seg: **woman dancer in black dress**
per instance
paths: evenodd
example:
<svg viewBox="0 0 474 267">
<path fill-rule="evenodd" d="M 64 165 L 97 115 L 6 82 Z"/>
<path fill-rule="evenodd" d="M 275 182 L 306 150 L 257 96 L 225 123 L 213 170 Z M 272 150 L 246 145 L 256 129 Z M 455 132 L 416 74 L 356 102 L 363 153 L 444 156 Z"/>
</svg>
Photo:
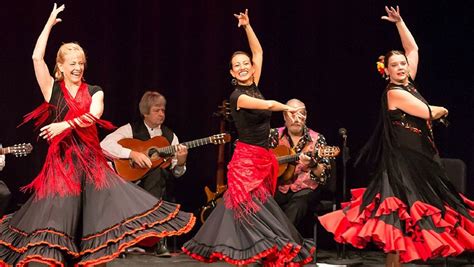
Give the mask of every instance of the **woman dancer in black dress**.
<svg viewBox="0 0 474 267">
<path fill-rule="evenodd" d="M 242 26 L 245 30 L 252 53 L 252 58 L 244 52 L 238 51 L 233 54 L 231 60 L 230 72 L 233 77 L 234 90 L 230 97 L 231 112 L 238 132 L 239 138 L 231 161 L 228 166 L 228 188 L 224 195 L 224 201 L 219 203 L 195 237 L 186 243 L 182 250 L 197 260 L 208 262 L 223 260 L 231 264 L 242 265 L 261 260 L 265 266 L 298 266 L 311 261 L 312 246 L 302 238 L 272 197 L 275 189 L 278 169 L 276 158 L 268 148 L 268 143 L 270 127 L 270 118 L 272 111 L 287 111 L 292 112 L 293 116 L 302 116 L 296 109 L 272 100 L 265 100 L 257 87 L 260 77 L 263 58 L 263 51 L 255 34 L 250 25 L 247 11 L 234 16 L 238 19 L 238 26 Z"/>
<path fill-rule="evenodd" d="M 322 225 L 329 231 L 335 234 L 335 238 L 338 242 L 349 243 L 358 248 L 363 248 L 371 240 L 388 253 L 386 266 L 399 266 L 401 262 L 408 262 L 419 259 L 425 260 L 439 256 L 445 257 L 459 254 L 466 250 L 474 250 L 474 203 L 458 193 L 448 179 L 439 161 L 439 155 L 433 140 L 431 121 L 446 117 L 449 111 L 444 107 L 429 105 L 416 88 L 413 82 L 416 76 L 418 61 L 418 48 L 414 39 L 400 15 L 399 8 L 386 8 L 387 15 L 381 18 L 396 24 L 405 51 L 390 51 L 384 58 L 384 71 L 389 82 L 382 96 L 381 117 L 373 136 L 363 150 L 362 155 L 367 157 L 367 163 L 374 167 L 370 183 L 366 189 L 352 189 L 353 200 L 344 204 L 342 209 L 321 217 Z"/>
<path fill-rule="evenodd" d="M 62 266 L 72 264 L 80 266 L 104 265 L 115 258 L 127 248 L 139 242 L 151 245 L 157 242 L 162 237 L 181 234 L 191 230 L 196 218 L 188 213 L 181 212 L 178 205 L 158 200 L 134 184 L 126 182 L 114 173 L 108 166 L 100 148 L 95 123 L 111 129 L 111 124 L 98 118 L 102 115 L 104 93 L 100 87 L 86 84 L 83 78 L 86 60 L 85 53 L 77 43 L 64 43 L 58 51 L 54 73 L 55 78 L 51 77 L 48 68 L 43 59 L 49 34 L 53 26 L 61 20 L 57 17 L 58 13 L 64 10 L 64 5 L 59 7 L 55 4 L 51 14 L 37 41 L 33 54 L 33 60 L 36 77 L 46 102 L 26 117 L 25 121 L 36 119 L 36 126 L 47 124 L 41 128 L 40 136 L 48 140 L 50 144 L 43 169 L 31 184 L 24 188 L 33 190 L 33 195 L 16 213 L 3 217 L 0 221 L 0 264 L 25 266 L 30 262 L 40 262 L 50 266 Z"/>
</svg>

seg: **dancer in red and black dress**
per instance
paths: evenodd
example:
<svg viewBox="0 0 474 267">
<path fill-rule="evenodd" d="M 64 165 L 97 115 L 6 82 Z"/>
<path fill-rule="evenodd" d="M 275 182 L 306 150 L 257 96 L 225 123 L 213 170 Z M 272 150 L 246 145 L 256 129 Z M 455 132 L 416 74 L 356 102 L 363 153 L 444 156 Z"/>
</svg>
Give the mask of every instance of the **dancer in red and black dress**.
<svg viewBox="0 0 474 267">
<path fill-rule="evenodd" d="M 344 204 L 342 209 L 321 217 L 322 225 L 329 231 L 335 234 L 335 238 L 338 242 L 349 243 L 358 248 L 363 248 L 369 242 L 374 242 L 387 253 L 387 266 L 398 266 L 400 262 L 408 262 L 419 259 L 424 260 L 440 256 L 444 257 L 457 255 L 466 250 L 474 250 L 474 203 L 458 193 L 448 179 L 440 163 L 438 152 L 433 141 L 432 121 L 446 117 L 449 112 L 444 107 L 429 105 L 414 85 L 418 62 L 418 48 L 414 39 L 400 16 L 399 8 L 386 8 L 387 16 L 381 17 L 396 24 L 405 51 L 390 51 L 384 58 L 384 73 L 390 82 L 382 95 L 381 118 L 373 136 L 363 150 L 362 154 L 366 159 L 370 166 L 374 166 L 370 183 L 366 189 L 352 189 L 352 200 Z"/>
<path fill-rule="evenodd" d="M 102 114 L 104 93 L 100 87 L 86 84 L 82 78 L 86 61 L 85 55 L 81 47 L 74 43 L 66 43 L 61 46 L 57 55 L 54 80 L 49 73 L 48 68 L 43 59 L 47 41 L 51 28 L 60 20 L 56 15 L 64 10 L 64 6 L 56 8 L 56 3 L 47 23 L 37 41 L 33 55 L 34 66 L 36 77 L 46 102 L 27 116 L 25 122 L 35 118 L 37 127 L 49 123 L 41 128 L 40 136 L 48 140 L 50 144 L 43 169 L 30 185 L 25 188 L 33 190 L 33 195 L 16 213 L 3 217 L 0 222 L 0 264 L 24 266 L 31 262 L 40 262 L 50 266 L 79 265 L 99 265 L 112 260 L 127 248 L 139 242 L 153 244 L 163 237 L 185 233 L 193 227 L 195 218 L 192 214 L 181 212 L 178 205 L 159 200 L 134 184 L 126 182 L 114 173 L 108 166 L 100 148 L 95 123 L 107 128 L 114 127 L 109 123 L 99 119 Z"/>
<path fill-rule="evenodd" d="M 312 245 L 303 239 L 272 197 L 276 186 L 278 167 L 275 156 L 268 148 L 268 142 L 270 130 L 270 119 L 272 111 L 287 111 L 292 112 L 292 116 L 301 116 L 296 109 L 272 100 L 265 100 L 257 87 L 260 77 L 263 59 L 262 54 L 263 50 L 257 38 L 250 25 L 247 10 L 237 16 L 240 26 L 244 27 L 252 53 L 252 58 L 247 53 L 239 51 L 235 52 L 231 59 L 230 73 L 234 78 L 233 82 L 235 89 L 230 97 L 230 107 L 239 137 L 232 159 L 228 166 L 228 188 L 224 195 L 224 201 L 219 203 L 194 238 L 184 244 L 183 250 L 195 259 L 206 262 L 222 260 L 232 264 L 243 265 L 261 260 L 265 266 L 297 266 L 311 261 Z"/>
</svg>

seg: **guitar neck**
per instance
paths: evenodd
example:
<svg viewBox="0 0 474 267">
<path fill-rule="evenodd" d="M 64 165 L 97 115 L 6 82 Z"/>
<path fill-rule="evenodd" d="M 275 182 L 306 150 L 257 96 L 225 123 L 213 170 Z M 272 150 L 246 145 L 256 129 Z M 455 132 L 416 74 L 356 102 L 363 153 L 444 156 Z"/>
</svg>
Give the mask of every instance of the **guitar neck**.
<svg viewBox="0 0 474 267">
<path fill-rule="evenodd" d="M 282 156 L 277 158 L 279 164 L 283 164 L 293 162 L 298 160 L 300 155 L 301 155 L 301 151 L 300 153 L 292 154 L 293 155 Z M 307 152 L 309 153 L 305 153 L 309 156 L 311 155 L 311 152 Z"/>
<path fill-rule="evenodd" d="M 5 147 L 7 148 L 0 148 L 0 155 L 3 155 L 11 153 L 10 147 Z"/>
<path fill-rule="evenodd" d="M 203 138 L 190 141 L 182 143 L 181 144 L 186 146 L 188 149 L 197 147 L 209 144 L 211 143 L 211 137 L 205 137 L 207 138 Z M 160 154 L 168 154 L 170 155 L 175 154 L 176 150 L 176 146 L 172 145 L 173 146 L 169 146 L 157 149 Z"/>
</svg>

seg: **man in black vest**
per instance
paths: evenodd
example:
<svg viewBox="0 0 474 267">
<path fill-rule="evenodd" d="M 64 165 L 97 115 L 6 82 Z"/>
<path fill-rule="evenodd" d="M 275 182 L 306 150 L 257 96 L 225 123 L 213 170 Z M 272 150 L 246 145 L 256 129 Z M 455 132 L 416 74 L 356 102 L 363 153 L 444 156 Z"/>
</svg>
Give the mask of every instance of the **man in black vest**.
<svg viewBox="0 0 474 267">
<path fill-rule="evenodd" d="M 140 152 L 125 148 L 118 144 L 118 141 L 125 138 L 132 138 L 145 141 L 156 136 L 163 136 L 172 145 L 176 146 L 176 153 L 169 168 L 165 169 L 157 168 L 148 172 L 138 181 L 138 185 L 159 199 L 163 199 L 172 201 L 167 190 L 167 184 L 170 186 L 172 177 L 180 177 L 185 173 L 186 169 L 185 165 L 188 152 L 186 147 L 179 144 L 178 138 L 170 129 L 163 125 L 165 119 L 166 99 L 160 93 L 153 91 L 148 91 L 144 93 L 139 104 L 139 109 L 142 116 L 143 120 L 138 121 L 126 124 L 104 138 L 100 144 L 105 154 L 112 158 L 131 159 L 134 163 L 143 168 L 150 168 L 152 163 L 148 156 Z M 166 242 L 164 239 L 157 247 L 156 252 L 158 256 L 169 257 L 170 254 L 166 247 Z"/>
<path fill-rule="evenodd" d="M 1 180 L 0 181 L 0 218 L 2 217 L 9 202 L 11 195 L 11 194 L 8 188 L 5 183 Z M 5 166 L 5 155 L 0 155 L 0 171 L 2 171 Z M 0 148 L 2 147 L 0 143 Z"/>
</svg>

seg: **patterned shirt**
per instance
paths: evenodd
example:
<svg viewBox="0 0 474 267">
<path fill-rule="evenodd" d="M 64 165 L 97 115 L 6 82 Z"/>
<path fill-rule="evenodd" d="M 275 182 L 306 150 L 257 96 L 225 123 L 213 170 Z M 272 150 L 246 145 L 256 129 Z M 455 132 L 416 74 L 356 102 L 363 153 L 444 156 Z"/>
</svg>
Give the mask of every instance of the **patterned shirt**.
<svg viewBox="0 0 474 267">
<path fill-rule="evenodd" d="M 323 146 L 327 145 L 326 141 L 323 135 L 316 132 L 310 129 L 305 126 L 303 130 L 303 135 L 297 144 L 293 144 L 292 140 L 288 133 L 287 129 L 284 127 L 271 129 L 269 141 L 271 149 L 279 145 L 283 145 L 293 149 L 295 153 L 306 152 L 311 152 Z M 316 179 L 312 178 L 310 174 L 311 170 L 305 165 L 298 162 L 295 168 L 295 171 L 292 178 L 285 181 L 279 181 L 279 185 L 278 187 L 279 191 L 286 194 L 291 188 L 291 191 L 296 192 L 308 188 L 314 191 L 322 181 L 326 181 L 326 179 L 330 178 L 330 164 L 329 159 L 325 158 L 320 159 L 316 158 L 318 162 L 325 165 L 325 170 L 320 177 Z"/>
</svg>

